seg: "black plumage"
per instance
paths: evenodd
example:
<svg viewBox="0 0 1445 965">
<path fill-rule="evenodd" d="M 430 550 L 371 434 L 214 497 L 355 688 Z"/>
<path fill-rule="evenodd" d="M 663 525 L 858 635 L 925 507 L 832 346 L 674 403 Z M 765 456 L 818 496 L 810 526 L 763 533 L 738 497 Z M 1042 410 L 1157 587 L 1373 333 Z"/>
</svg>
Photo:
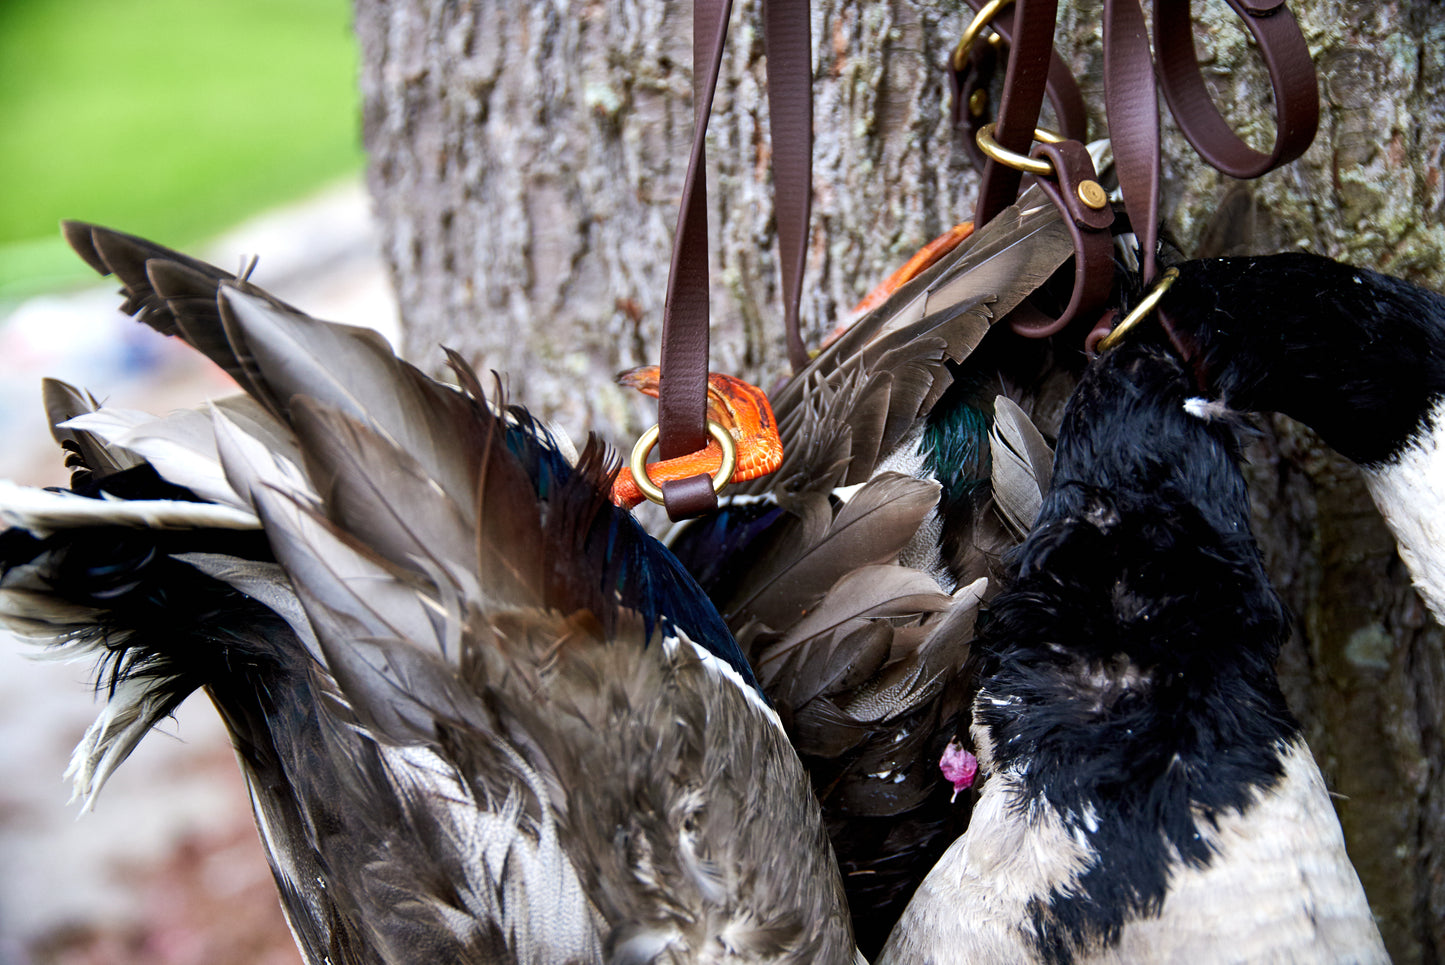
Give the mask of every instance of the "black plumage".
<svg viewBox="0 0 1445 965">
<path fill-rule="evenodd" d="M 1199 380 L 1237 409 L 1278 411 L 1309 425 L 1332 447 L 1362 467 L 1369 490 L 1392 532 L 1416 585 L 1438 619 L 1445 620 L 1445 415 L 1445 297 L 1397 278 L 1309 254 L 1201 260 L 1180 265 L 1180 277 L 1160 305 L 1175 338 L 1190 352 Z"/>
<path fill-rule="evenodd" d="M 1163 312 L 1188 345 L 1202 381 L 1237 409 L 1283 412 L 1312 427 L 1332 447 L 1355 462 L 1368 467 L 1387 462 L 1411 442 L 1432 405 L 1445 395 L 1445 297 L 1397 278 L 1306 252 L 1266 256 L 1211 259 L 1180 264 L 1180 276 L 1160 304 Z"/>
</svg>

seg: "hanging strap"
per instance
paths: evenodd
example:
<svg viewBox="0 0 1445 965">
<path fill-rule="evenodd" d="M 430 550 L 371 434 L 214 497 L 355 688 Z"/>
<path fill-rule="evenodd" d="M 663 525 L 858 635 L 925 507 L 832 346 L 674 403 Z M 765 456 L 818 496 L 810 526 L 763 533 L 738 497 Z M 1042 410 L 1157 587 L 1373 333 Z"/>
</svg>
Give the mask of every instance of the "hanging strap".
<svg viewBox="0 0 1445 965">
<path fill-rule="evenodd" d="M 1111 237 L 1113 215 L 1091 159 L 1078 138 L 1083 135 L 1077 119 L 1061 113 L 1061 122 L 1074 127 L 1075 138 L 1053 136 L 1036 128 L 1049 77 L 1049 67 L 1055 58 L 1052 42 L 1058 0 L 1015 0 L 1008 60 L 997 121 L 982 127 L 976 139 L 987 153 L 974 220 L 976 225 L 984 224 L 1018 197 L 1023 172 L 1029 173 L 1060 210 L 1074 243 L 1075 284 L 1063 314 L 1053 318 L 1027 301 L 1011 312 L 1010 323 L 1014 330 L 1031 338 L 1053 335 L 1076 316 L 1095 312 L 1107 299 L 1113 280 Z M 980 3 L 980 19 L 990 16 L 990 5 Z"/>
<path fill-rule="evenodd" d="M 731 0 L 694 0 L 693 59 L 694 133 L 674 241 L 665 306 L 660 358 L 659 413 L 659 448 L 662 459 L 676 458 L 704 448 L 708 439 L 706 427 L 706 396 L 709 350 L 709 306 L 705 134 L 721 63 Z M 717 506 L 709 477 L 704 474 L 663 484 L 667 512 L 675 519 L 706 512 Z"/>
<path fill-rule="evenodd" d="M 1258 43 L 1270 75 L 1278 119 L 1276 143 L 1268 154 L 1254 150 L 1236 136 L 1210 99 L 1194 47 L 1189 0 L 1161 0 L 1155 4 L 1155 39 L 1160 66 L 1157 82 L 1187 138 L 1209 163 L 1232 177 L 1256 177 L 1298 157 L 1310 144 L 1318 127 L 1319 103 L 1315 74 L 1300 28 L 1281 0 L 1228 0 Z M 1140 244 L 1141 273 L 1146 286 L 1155 280 L 1161 151 L 1155 71 L 1140 0 L 1105 0 L 1103 33 L 1105 104 L 1120 190 Z M 995 136 L 1002 151 L 990 156 L 983 170 L 975 224 L 983 224 L 1017 196 L 1020 178 L 1014 158 L 1027 147 L 1043 96 L 1045 45 L 1051 45 L 1057 0 L 1017 0 L 1018 11 Z M 1030 155 L 1054 159 L 1053 169 L 1036 176 L 1040 185 L 1063 209 L 1075 239 L 1075 288 L 1069 306 L 1059 318 L 1051 320 L 1026 304 L 1010 318 L 1015 331 L 1033 338 L 1052 334 L 1078 314 L 1090 312 L 1101 305 L 1112 281 L 1112 263 L 1099 255 L 1098 218 L 1082 217 L 1071 186 L 1093 176 L 1091 163 L 1087 169 L 1058 156 L 1071 154 L 1059 145 L 1038 145 Z M 954 91 L 967 91 L 972 81 L 957 74 L 970 68 L 954 57 Z M 971 0 L 985 15 L 1007 0 Z M 970 125 L 982 119 L 974 104 L 963 106 Z M 986 134 L 990 125 L 977 124 Z"/>
<path fill-rule="evenodd" d="M 707 234 L 705 134 L 720 68 L 732 0 L 693 0 L 694 129 L 673 251 L 664 311 L 659 380 L 659 454 L 669 460 L 703 449 L 708 441 L 706 410 L 709 346 L 709 264 Z M 807 0 L 764 0 L 764 22 L 780 254 L 790 358 L 796 370 L 808 361 L 799 332 L 798 316 L 811 198 L 812 111 L 811 106 L 811 41 Z M 716 510 L 717 500 L 711 477 L 701 474 L 661 485 L 669 518 L 678 520 Z"/>
<path fill-rule="evenodd" d="M 986 41 L 976 32 L 962 37 L 951 58 L 949 75 L 952 87 L 954 123 L 962 128 L 966 137 L 966 147 L 974 156 L 976 165 L 981 168 L 988 160 L 976 144 L 977 131 L 992 120 L 990 87 L 1001 61 L 1012 42 L 1015 11 L 1010 0 L 988 0 L 979 10 L 979 25 L 987 23 L 992 33 Z M 1044 91 L 1056 117 L 1056 132 L 1068 139 L 1086 141 L 1087 115 L 1083 97 L 1076 80 L 1055 49 L 1051 49 Z"/>
<path fill-rule="evenodd" d="M 774 187 L 774 200 L 782 278 L 787 351 L 794 374 L 808 364 L 808 353 L 800 334 L 800 307 L 802 278 L 806 259 L 812 190 L 812 55 L 809 0 L 767 0 L 764 4 L 764 32 Z"/>
<path fill-rule="evenodd" d="M 1146 25 L 1139 0 L 1106 0 L 1103 23 L 1105 108 L 1110 127 L 1115 171 L 1133 231 L 1138 239 L 1142 283 L 1147 286 L 1153 283 L 1156 267 L 1161 149 L 1158 98 Z"/>
<path fill-rule="evenodd" d="M 1012 47 L 1008 59 L 999 111 L 992 133 L 994 139 L 1004 151 L 1016 155 L 1027 155 L 1034 138 L 1045 92 L 1058 0 L 1016 0 Z M 1018 197 L 1022 172 L 1016 167 L 990 159 L 984 167 L 974 219 L 975 225 L 983 226 Z"/>
<path fill-rule="evenodd" d="M 1256 41 L 1267 68 L 1276 107 L 1276 141 L 1268 155 L 1249 147 L 1234 133 L 1210 98 L 1194 48 L 1189 0 L 1168 0 L 1155 5 L 1155 40 L 1158 53 L 1160 83 L 1166 99 L 1185 136 L 1205 160 L 1218 170 L 1237 178 L 1255 178 L 1299 157 L 1311 144 L 1318 128 L 1320 108 L 1316 75 L 1307 46 L 1296 19 L 1281 0 L 1227 0 Z"/>
</svg>

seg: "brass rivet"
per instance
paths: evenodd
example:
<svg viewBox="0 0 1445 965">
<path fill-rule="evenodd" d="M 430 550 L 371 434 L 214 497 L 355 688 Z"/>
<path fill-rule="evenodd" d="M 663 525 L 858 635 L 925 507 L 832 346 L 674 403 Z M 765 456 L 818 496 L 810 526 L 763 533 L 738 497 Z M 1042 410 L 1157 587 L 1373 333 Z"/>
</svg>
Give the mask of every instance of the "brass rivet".
<svg viewBox="0 0 1445 965">
<path fill-rule="evenodd" d="M 1084 180 L 1078 184 L 1076 191 L 1080 201 L 1088 207 L 1095 210 L 1102 210 L 1108 203 L 1108 197 L 1106 191 L 1096 180 Z"/>
<path fill-rule="evenodd" d="M 970 115 L 976 118 L 984 116 L 988 108 L 990 100 L 990 96 L 988 90 L 980 88 L 974 91 L 970 96 L 968 102 L 968 108 Z"/>
</svg>

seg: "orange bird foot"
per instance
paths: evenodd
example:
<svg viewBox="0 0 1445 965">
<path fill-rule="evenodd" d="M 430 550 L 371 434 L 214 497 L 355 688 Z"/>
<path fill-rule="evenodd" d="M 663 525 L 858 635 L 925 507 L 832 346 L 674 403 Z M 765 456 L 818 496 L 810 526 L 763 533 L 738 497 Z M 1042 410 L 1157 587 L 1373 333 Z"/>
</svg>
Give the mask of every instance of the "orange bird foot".
<svg viewBox="0 0 1445 965">
<path fill-rule="evenodd" d="M 734 377 L 718 373 L 709 373 L 707 398 L 707 417 L 727 430 L 736 443 L 738 463 L 730 482 L 743 482 L 775 472 L 782 464 L 783 450 L 776 420 L 765 393 L 761 389 Z M 722 465 L 722 450 L 716 441 L 710 441 L 704 449 L 676 458 L 648 464 L 648 476 L 659 486 L 668 481 L 717 472 Z M 616 381 L 655 398 L 659 392 L 660 368 L 654 365 L 641 367 L 619 374 Z M 623 467 L 614 482 L 611 497 L 615 504 L 628 508 L 636 506 L 645 498 L 628 468 Z"/>
</svg>

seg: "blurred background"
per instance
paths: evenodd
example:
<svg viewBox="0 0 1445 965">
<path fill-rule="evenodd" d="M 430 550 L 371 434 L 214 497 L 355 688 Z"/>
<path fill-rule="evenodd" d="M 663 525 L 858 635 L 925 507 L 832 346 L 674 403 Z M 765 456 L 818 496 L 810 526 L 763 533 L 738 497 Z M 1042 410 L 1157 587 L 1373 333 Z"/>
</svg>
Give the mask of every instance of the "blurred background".
<svg viewBox="0 0 1445 965">
<path fill-rule="evenodd" d="M 237 0 L 222 5 L 182 0 L 3 0 L 0 4 L 0 394 L 0 476 L 35 485 L 62 484 L 66 478 L 40 407 L 39 379 L 50 375 L 71 382 L 111 405 L 162 412 L 234 391 L 228 379 L 191 352 L 118 312 L 114 285 L 96 278 L 61 240 L 57 224 L 63 217 L 97 222 L 183 249 L 234 272 L 248 255 L 260 256 L 254 280 L 314 314 L 373 326 L 395 339 L 395 308 L 377 252 L 362 175 L 357 53 L 348 0 Z M 87 666 L 39 660 L 32 645 L 5 637 L 0 649 L 0 965 L 165 965 L 298 963 L 256 837 L 245 792 L 220 724 L 203 695 L 191 698 L 164 734 L 152 734 L 109 783 L 92 813 L 81 814 L 62 777 L 68 755 L 99 709 Z"/>
</svg>

